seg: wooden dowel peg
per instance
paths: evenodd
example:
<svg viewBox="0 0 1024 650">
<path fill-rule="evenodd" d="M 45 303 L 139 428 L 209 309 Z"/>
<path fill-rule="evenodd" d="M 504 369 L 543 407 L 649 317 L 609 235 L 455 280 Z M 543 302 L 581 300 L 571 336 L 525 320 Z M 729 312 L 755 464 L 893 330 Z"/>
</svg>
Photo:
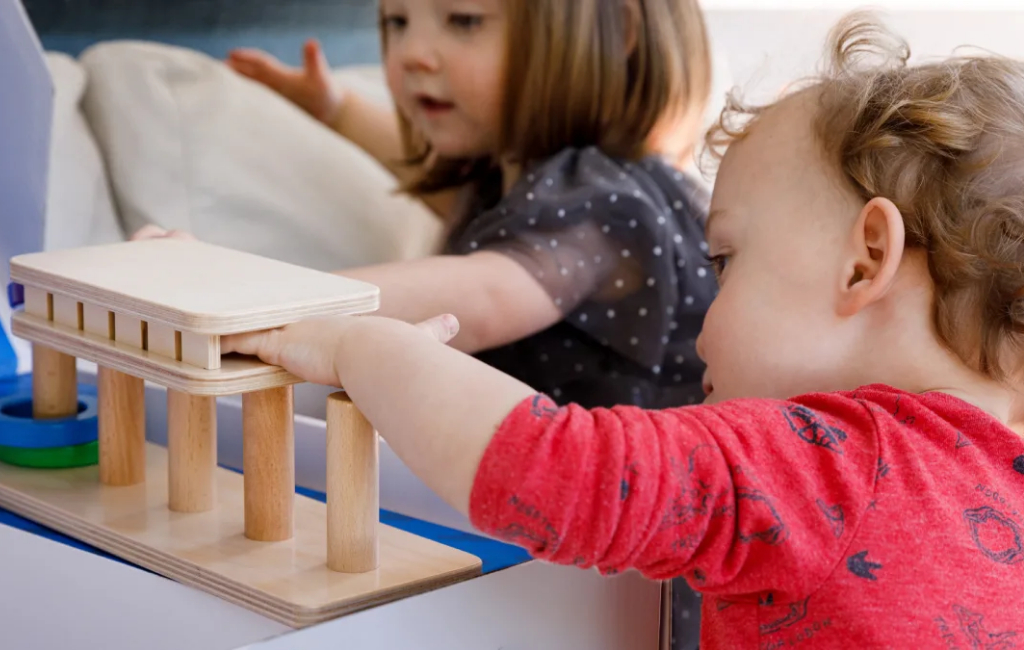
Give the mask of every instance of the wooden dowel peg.
<svg viewBox="0 0 1024 650">
<path fill-rule="evenodd" d="M 145 480 L 145 395 L 144 380 L 103 366 L 98 369 L 99 412 L 98 417 L 99 473 L 101 483 L 112 486 L 126 486 L 140 483 Z"/>
<path fill-rule="evenodd" d="M 76 415 L 78 410 L 77 374 L 75 357 L 68 355 L 38 344 L 33 344 L 33 417 L 37 419 L 51 419 L 68 417 Z"/>
<path fill-rule="evenodd" d="M 360 573 L 375 570 L 378 566 L 379 483 L 379 455 L 378 434 L 344 392 L 329 395 L 327 406 L 327 566 L 334 571 L 349 573 Z"/>
<path fill-rule="evenodd" d="M 167 393 L 168 423 L 168 506 L 171 511 L 187 513 L 196 513 L 212 510 L 215 504 L 215 477 L 217 449 L 216 397 L 196 396 L 170 389 Z"/>
<path fill-rule="evenodd" d="M 243 473 L 245 537 L 260 541 L 280 541 L 292 538 L 295 479 L 293 397 L 292 386 L 287 386 L 243 394 Z"/>
</svg>

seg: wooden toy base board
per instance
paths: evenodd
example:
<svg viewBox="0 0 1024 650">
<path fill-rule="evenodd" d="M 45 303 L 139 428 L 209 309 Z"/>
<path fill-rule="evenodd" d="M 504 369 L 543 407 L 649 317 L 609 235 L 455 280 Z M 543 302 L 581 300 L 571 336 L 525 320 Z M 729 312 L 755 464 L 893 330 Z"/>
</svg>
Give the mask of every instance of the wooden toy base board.
<svg viewBox="0 0 1024 650">
<path fill-rule="evenodd" d="M 361 574 L 343 574 L 326 569 L 326 505 L 297 494 L 295 498 L 295 537 L 285 542 L 255 542 L 244 537 L 243 476 L 217 467 L 217 507 L 210 512 L 197 514 L 174 513 L 167 509 L 167 449 L 147 442 L 146 483 L 128 487 L 110 487 L 99 484 L 97 466 L 52 471 L 0 465 L 0 506 L 188 586 L 196 587 L 298 629 L 372 606 L 403 598 L 479 575 L 482 562 L 475 556 L 382 524 L 379 528 L 379 569 Z"/>
<path fill-rule="evenodd" d="M 222 396 L 292 385 L 302 381 L 280 367 L 268 365 L 254 357 L 227 355 L 222 358 L 221 368 L 212 370 L 201 368 L 79 330 L 74 329 L 22 312 L 12 314 L 12 331 L 15 335 L 82 359 L 176 390 L 199 396 Z"/>
</svg>

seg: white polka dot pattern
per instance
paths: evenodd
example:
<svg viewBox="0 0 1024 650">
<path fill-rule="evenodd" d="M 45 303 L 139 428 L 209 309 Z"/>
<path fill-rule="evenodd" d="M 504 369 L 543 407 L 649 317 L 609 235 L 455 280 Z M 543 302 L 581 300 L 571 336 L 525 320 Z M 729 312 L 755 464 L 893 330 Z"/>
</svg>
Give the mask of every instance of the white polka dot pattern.
<svg viewBox="0 0 1024 650">
<path fill-rule="evenodd" d="M 455 254 L 488 249 L 506 254 L 527 268 L 567 319 L 546 331 L 481 355 L 484 360 L 558 399 L 646 405 L 679 405 L 701 397 L 700 382 L 703 367 L 692 345 L 717 285 L 704 262 L 703 220 L 707 200 L 698 187 L 658 158 L 646 158 L 638 165 L 612 160 L 595 149 L 569 149 L 528 171 L 504 198 L 456 231 L 446 249 Z"/>
</svg>

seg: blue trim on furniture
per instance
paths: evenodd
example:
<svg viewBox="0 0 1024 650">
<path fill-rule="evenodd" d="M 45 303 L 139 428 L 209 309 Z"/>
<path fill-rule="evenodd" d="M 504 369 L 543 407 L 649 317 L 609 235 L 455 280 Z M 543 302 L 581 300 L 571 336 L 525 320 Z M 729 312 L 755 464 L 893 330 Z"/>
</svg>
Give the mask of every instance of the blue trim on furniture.
<svg viewBox="0 0 1024 650">
<path fill-rule="evenodd" d="M 529 561 L 530 557 L 523 549 L 486 538 L 382 509 L 379 514 L 381 523 L 471 554 L 481 559 L 484 574 L 508 568 Z M 106 552 L 27 519 L 0 507 L 0 523 L 82 550 L 126 564 L 136 566 Z M 323 494 L 298 488 L 298 493 L 323 501 Z"/>
</svg>

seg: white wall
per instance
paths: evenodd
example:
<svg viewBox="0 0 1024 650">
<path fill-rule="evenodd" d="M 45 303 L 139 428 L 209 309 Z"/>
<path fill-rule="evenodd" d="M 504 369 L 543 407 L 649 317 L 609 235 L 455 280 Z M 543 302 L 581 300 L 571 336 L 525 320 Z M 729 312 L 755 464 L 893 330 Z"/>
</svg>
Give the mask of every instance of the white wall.
<svg viewBox="0 0 1024 650">
<path fill-rule="evenodd" d="M 846 11 L 862 6 L 856 2 L 811 0 L 705 0 L 707 20 L 716 53 L 725 58 L 732 82 L 753 93 L 752 99 L 764 98 L 778 92 L 784 84 L 813 72 L 822 52 L 829 30 Z M 924 4 L 916 0 L 890 0 L 875 5 L 892 8 L 882 13 L 887 23 L 909 42 L 913 57 L 948 55 L 958 46 L 967 45 L 984 48 L 1002 54 L 1024 59 L 1024 0 L 1009 2 L 990 2 L 987 6 L 1018 6 L 1013 10 L 906 10 Z M 931 0 L 930 4 L 938 6 L 964 6 L 970 4 L 964 0 Z M 794 6 L 835 7 L 830 9 L 786 9 Z M 741 9 L 722 8 L 731 6 L 745 6 Z"/>
</svg>

